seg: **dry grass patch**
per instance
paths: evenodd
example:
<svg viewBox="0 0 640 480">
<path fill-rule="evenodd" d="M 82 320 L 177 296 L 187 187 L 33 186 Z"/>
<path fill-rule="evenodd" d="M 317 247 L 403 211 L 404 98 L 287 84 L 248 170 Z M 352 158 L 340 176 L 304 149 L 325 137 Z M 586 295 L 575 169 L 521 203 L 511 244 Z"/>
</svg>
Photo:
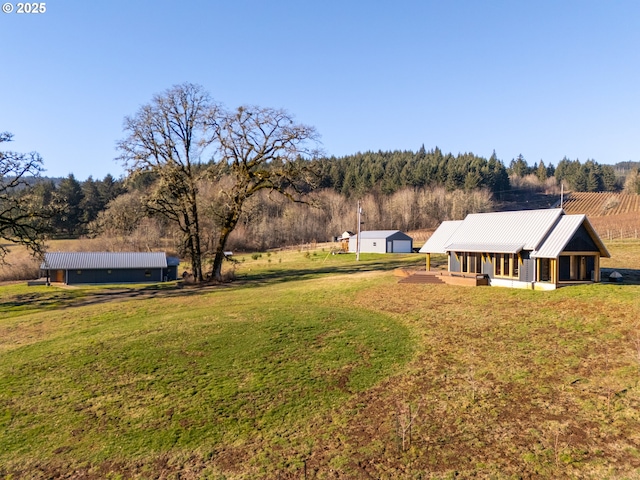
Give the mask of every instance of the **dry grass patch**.
<svg viewBox="0 0 640 480">
<path fill-rule="evenodd" d="M 422 285 L 388 285 L 363 292 L 356 300 L 357 306 L 371 305 L 401 317 L 421 335 L 419 352 L 404 373 L 359 396 L 351 406 L 362 405 L 355 413 L 349 413 L 349 424 L 337 431 L 350 440 L 348 464 L 353 474 L 378 478 L 411 477 L 425 471 L 435 475 L 529 476 L 562 477 L 575 475 L 597 478 L 612 472 L 632 472 L 640 466 L 639 450 L 640 432 L 637 349 L 635 342 L 640 305 L 632 299 L 640 292 L 639 287 L 630 287 L 621 298 L 620 287 L 600 285 L 548 292 L 535 292 Z"/>
</svg>

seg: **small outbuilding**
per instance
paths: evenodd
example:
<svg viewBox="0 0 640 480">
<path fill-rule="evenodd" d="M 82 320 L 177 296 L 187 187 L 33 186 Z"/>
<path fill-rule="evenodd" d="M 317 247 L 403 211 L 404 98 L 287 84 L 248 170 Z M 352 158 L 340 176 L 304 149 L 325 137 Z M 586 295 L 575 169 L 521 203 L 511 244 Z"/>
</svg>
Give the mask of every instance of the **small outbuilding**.
<svg viewBox="0 0 640 480">
<path fill-rule="evenodd" d="M 48 281 L 69 284 L 133 283 L 160 282 L 177 279 L 179 259 L 172 257 L 167 257 L 164 252 L 51 252 L 45 254 L 44 260 L 40 267 L 42 274 Z"/>
<path fill-rule="evenodd" d="M 354 253 L 358 250 L 358 242 L 360 242 L 360 253 L 411 253 L 413 248 L 413 241 L 411 237 L 398 230 L 380 230 L 378 231 L 362 231 L 358 239 L 358 234 L 352 235 L 349 239 L 349 252 Z"/>
</svg>

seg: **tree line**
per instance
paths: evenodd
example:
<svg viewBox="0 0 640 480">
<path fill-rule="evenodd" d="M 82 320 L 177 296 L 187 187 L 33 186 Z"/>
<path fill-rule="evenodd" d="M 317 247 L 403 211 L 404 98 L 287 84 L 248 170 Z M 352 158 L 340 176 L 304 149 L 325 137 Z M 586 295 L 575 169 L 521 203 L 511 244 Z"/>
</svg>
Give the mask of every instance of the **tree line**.
<svg viewBox="0 0 640 480">
<path fill-rule="evenodd" d="M 125 117 L 124 138 L 119 141 L 120 160 L 128 172 L 121 180 L 108 175 L 104 179 L 79 181 L 71 174 L 67 178 L 35 180 L 42 170 L 42 159 L 35 153 L 0 152 L 0 235 L 2 239 L 24 243 L 39 252 L 45 237 L 75 237 L 83 235 L 128 238 L 145 238 L 146 248 L 151 248 L 152 239 L 171 238 L 178 253 L 187 259 L 197 282 L 208 276 L 220 281 L 225 248 L 267 248 L 316 241 L 323 241 L 355 227 L 355 199 L 360 200 L 364 208 L 366 228 L 411 230 L 433 228 L 444 220 L 461 219 L 469 213 L 490 211 L 513 186 L 535 181 L 542 185 L 564 184 L 573 191 L 625 190 L 640 193 L 640 177 L 637 166 L 630 163 L 626 185 L 613 167 L 595 162 L 563 159 L 555 166 L 541 161 L 530 166 L 521 154 L 506 167 L 494 152 L 489 159 L 469 153 L 455 155 L 422 146 L 416 151 L 365 152 L 341 157 L 321 156 L 318 151 L 318 135 L 314 128 L 297 122 L 285 111 L 248 105 L 229 110 L 213 100 L 201 86 L 185 83 L 156 95 L 133 115 Z M 0 142 L 11 141 L 10 133 L 0 135 Z"/>
<path fill-rule="evenodd" d="M 89 233 L 89 226 L 106 207 L 111 201 L 126 191 L 124 179 L 119 180 L 108 174 L 101 180 L 94 180 L 91 176 L 83 181 L 78 181 L 72 173 L 66 177 L 59 179 L 44 178 L 33 184 L 30 194 L 39 199 L 40 204 L 49 208 L 52 213 L 48 223 L 47 234 L 53 238 L 73 238 Z"/>
<path fill-rule="evenodd" d="M 486 189 L 497 195 L 509 189 L 509 180 L 507 171 L 495 153 L 488 159 L 469 153 L 454 155 L 450 153 L 445 154 L 437 147 L 428 151 L 423 146 L 417 151 L 366 152 L 342 157 L 325 157 L 315 161 L 320 176 L 319 187 L 330 188 L 349 197 L 359 197 L 373 191 L 378 191 L 384 194 L 391 194 L 403 188 L 417 188 L 443 186 L 447 191 Z"/>
<path fill-rule="evenodd" d="M 554 178 L 557 184 L 564 183 L 569 190 L 579 192 L 618 191 L 622 189 L 624 181 L 616 175 L 616 166 L 602 165 L 593 160 L 588 160 L 582 164 L 579 159 L 571 160 L 565 157 L 560 161 L 556 167 L 552 164 L 546 166 L 542 160 L 531 167 L 520 154 L 516 159 L 512 159 L 508 169 L 509 176 L 524 177 L 532 175 L 538 178 L 540 182 L 544 182 L 549 178 Z"/>
</svg>

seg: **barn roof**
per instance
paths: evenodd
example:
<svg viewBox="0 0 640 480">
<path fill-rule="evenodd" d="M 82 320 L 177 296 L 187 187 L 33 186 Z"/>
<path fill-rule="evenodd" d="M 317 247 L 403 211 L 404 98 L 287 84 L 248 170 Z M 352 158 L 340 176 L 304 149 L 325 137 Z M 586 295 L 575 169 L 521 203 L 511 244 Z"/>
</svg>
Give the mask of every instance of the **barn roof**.
<svg viewBox="0 0 640 480">
<path fill-rule="evenodd" d="M 399 234 L 405 237 L 410 238 L 409 236 L 402 232 L 398 230 L 377 230 L 373 231 L 360 231 L 360 239 L 373 239 L 388 238 L 394 235 Z"/>
<path fill-rule="evenodd" d="M 50 252 L 45 254 L 44 262 L 41 265 L 40 269 L 59 270 L 71 269 L 78 270 L 107 269 L 158 268 L 167 268 L 167 261 L 165 252 Z"/>
</svg>

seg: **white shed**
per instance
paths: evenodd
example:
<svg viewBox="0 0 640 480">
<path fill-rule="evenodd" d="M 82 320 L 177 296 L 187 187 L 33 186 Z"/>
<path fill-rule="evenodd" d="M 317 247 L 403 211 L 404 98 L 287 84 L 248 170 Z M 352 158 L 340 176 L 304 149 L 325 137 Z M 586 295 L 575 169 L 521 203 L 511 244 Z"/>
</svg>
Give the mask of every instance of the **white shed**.
<svg viewBox="0 0 640 480">
<path fill-rule="evenodd" d="M 379 231 L 366 231 L 360 232 L 360 253 L 412 253 L 412 238 L 398 230 L 381 230 Z M 349 252 L 355 253 L 357 249 L 358 235 L 356 234 L 349 238 Z"/>
</svg>

